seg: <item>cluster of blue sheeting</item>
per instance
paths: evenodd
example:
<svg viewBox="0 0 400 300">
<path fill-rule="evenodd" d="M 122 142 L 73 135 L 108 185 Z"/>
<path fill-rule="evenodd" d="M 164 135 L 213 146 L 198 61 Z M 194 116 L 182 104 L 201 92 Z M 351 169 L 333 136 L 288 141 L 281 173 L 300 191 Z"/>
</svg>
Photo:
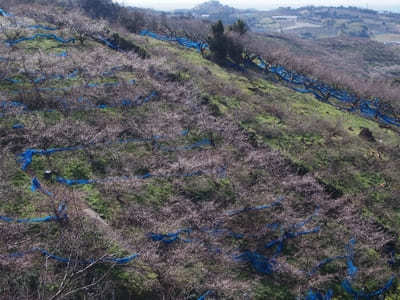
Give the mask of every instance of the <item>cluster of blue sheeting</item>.
<svg viewBox="0 0 400 300">
<path fill-rule="evenodd" d="M 355 238 L 351 239 L 346 247 L 346 255 L 331 257 L 332 258 L 327 258 L 318 263 L 315 267 L 313 267 L 311 271 L 308 272 L 308 275 L 311 276 L 316 273 L 319 269 L 327 264 L 336 260 L 346 259 L 347 269 L 348 276 L 352 278 L 356 275 L 357 271 L 357 267 L 355 266 L 353 262 L 354 258 L 354 245 L 356 240 L 354 239 Z"/>
<path fill-rule="evenodd" d="M 267 249 L 272 247 L 278 245 L 274 255 L 270 258 L 263 255 L 255 251 L 250 251 L 248 250 L 233 258 L 238 261 L 249 262 L 257 272 L 264 274 L 270 274 L 274 271 L 276 263 L 275 259 L 278 254 L 282 252 L 284 245 L 285 241 L 290 238 L 294 238 L 299 236 L 317 232 L 321 229 L 318 227 L 310 231 L 296 232 L 294 231 L 302 227 L 311 221 L 311 219 L 316 213 L 315 213 L 304 221 L 297 223 L 290 227 L 290 229 L 285 231 L 282 236 L 278 239 L 270 242 L 265 246 Z M 272 207 L 272 204 L 267 206 L 262 206 L 266 208 Z M 273 203 L 279 204 L 281 200 Z"/>
<path fill-rule="evenodd" d="M 22 153 L 18 156 L 18 160 L 21 164 L 21 169 L 25 171 L 31 163 L 34 155 L 49 155 L 53 154 L 57 152 L 72 151 L 83 149 L 83 146 L 76 146 L 74 147 L 55 148 L 47 149 L 49 150 L 44 150 L 28 149 Z"/>
<path fill-rule="evenodd" d="M 121 258 L 117 258 L 107 257 L 99 259 L 77 260 L 72 259 L 59 256 L 52 254 L 46 250 L 41 248 L 32 248 L 31 250 L 24 252 L 17 252 L 10 255 L 12 257 L 22 257 L 28 254 L 35 253 L 33 252 L 38 252 L 47 257 L 62 263 L 77 263 L 81 264 L 86 265 L 94 263 L 98 261 L 100 262 L 120 264 L 126 264 L 130 262 L 139 256 L 139 254 L 135 254 L 125 257 Z"/>
<path fill-rule="evenodd" d="M 75 78 L 79 75 L 79 71 L 78 69 L 74 69 L 74 70 L 65 76 L 61 74 L 54 74 L 48 75 L 50 74 L 39 73 L 38 77 L 37 77 L 32 81 L 35 83 L 40 83 L 45 81 L 54 79 L 55 80 L 67 80 Z M 114 75 L 116 74 L 114 73 L 124 68 L 118 67 L 114 67 L 107 71 L 103 72 L 102 76 L 109 77 Z M 86 85 L 82 85 L 84 88 L 84 86 L 89 87 L 97 87 L 102 85 L 104 86 L 111 85 L 109 86 L 115 85 L 119 85 L 119 83 L 115 82 L 117 83 L 106 83 L 102 84 L 94 83 L 89 83 Z M 2 80 L 4 80 L 14 84 L 21 83 L 22 81 L 17 78 L 18 79 L 12 78 L 6 78 Z M 67 52 L 63 52 L 59 54 L 55 54 L 58 56 L 67 56 Z M 130 80 L 126 82 L 130 84 L 135 84 L 135 80 Z M 65 90 L 64 88 L 60 88 L 60 89 Z M 54 89 L 49 88 L 53 91 Z M 75 87 L 79 87 L 81 86 L 77 86 Z M 38 73 L 37 71 L 35 74 Z"/>
<path fill-rule="evenodd" d="M 212 143 L 209 138 L 205 138 L 201 140 L 190 145 L 181 146 L 175 147 L 164 146 L 160 145 L 158 148 L 162 151 L 170 152 L 179 151 L 191 150 L 197 148 L 199 148 L 203 146 L 212 145 Z"/>
<path fill-rule="evenodd" d="M 144 142 L 156 141 L 161 137 L 155 136 L 150 138 L 141 138 L 121 139 L 116 141 L 112 141 L 102 144 L 98 144 L 92 143 L 87 146 L 81 146 L 83 145 L 78 146 L 58 148 L 53 148 L 45 150 L 39 149 L 28 149 L 22 153 L 17 156 L 17 161 L 21 164 L 21 168 L 24 172 L 32 162 L 33 156 L 38 155 L 51 155 L 58 152 L 72 151 L 76 151 L 84 149 L 92 146 L 101 145 L 108 145 L 120 143 Z"/>
<path fill-rule="evenodd" d="M 139 96 L 132 100 L 130 99 L 121 99 L 120 103 L 109 105 L 111 104 L 95 104 L 88 99 L 81 97 L 77 98 L 76 104 L 81 105 L 86 105 L 83 107 L 90 109 L 95 109 L 118 108 L 130 108 L 136 106 L 140 106 L 151 101 L 155 99 L 159 96 L 158 95 L 157 91 L 152 91 L 147 97 Z M 24 113 L 29 112 L 27 106 L 19 102 L 15 101 L 0 101 L 0 109 L 5 110 L 11 108 L 22 108 Z M 74 108 L 70 102 L 66 100 L 61 98 L 56 99 L 62 105 L 65 110 L 71 110 L 82 109 L 82 107 Z M 49 109 L 48 112 L 55 110 L 53 109 Z M 168 151 L 168 150 L 161 149 L 164 151 Z M 0 118 L 2 115 L 0 112 Z M 170 150 L 171 151 L 175 150 Z"/>
<path fill-rule="evenodd" d="M 251 61 L 245 62 L 245 65 L 255 65 L 260 69 L 277 75 L 281 79 L 291 84 L 300 86 L 292 89 L 301 93 L 312 93 L 318 100 L 334 105 L 328 101 L 328 98 L 332 97 L 344 103 L 350 104 L 353 107 L 346 109 L 351 112 L 359 111 L 362 115 L 370 118 L 374 118 L 386 124 L 394 125 L 400 127 L 400 119 L 396 117 L 390 116 L 385 113 L 386 110 L 392 110 L 391 114 L 396 114 L 389 106 L 382 110 L 383 105 L 378 98 L 373 101 L 361 99 L 345 91 L 336 89 L 330 86 L 292 71 L 287 70 L 282 66 L 278 65 L 268 67 L 267 63 L 262 58 L 257 56 L 259 63 L 255 64 Z M 200 42 L 194 42 L 184 38 L 179 38 L 164 36 L 145 30 L 143 30 L 140 34 L 144 36 L 148 36 L 159 40 L 176 42 L 188 48 L 193 48 L 199 50 L 207 48 L 207 44 Z M 238 67 L 241 72 L 245 69 L 237 65 L 232 64 L 233 67 Z"/>
<path fill-rule="evenodd" d="M 204 232 L 208 233 L 211 235 L 216 236 L 224 234 L 231 237 L 235 239 L 240 239 L 244 238 L 244 234 L 235 232 L 233 231 L 229 228 L 221 228 L 219 223 L 215 228 L 201 228 L 201 231 Z"/>
<path fill-rule="evenodd" d="M 382 288 L 370 293 L 366 293 L 362 291 L 358 291 L 354 290 L 352 286 L 350 280 L 346 279 L 342 281 L 342 286 L 345 291 L 350 294 L 354 296 L 354 299 L 370 299 L 377 296 L 382 295 L 393 285 L 395 277 L 392 277 Z M 346 258 L 348 278 L 353 279 L 357 272 L 357 268 L 353 263 L 355 239 L 351 239 L 347 247 L 347 260 Z"/>
<path fill-rule="evenodd" d="M 280 197 L 278 200 L 272 203 L 267 205 L 263 205 L 252 207 L 248 207 L 238 210 L 236 210 L 228 212 L 229 217 L 230 216 L 233 216 L 242 213 L 252 211 L 262 210 L 270 208 L 274 206 L 280 205 L 283 199 L 283 197 Z"/>
<path fill-rule="evenodd" d="M 28 149 L 22 153 L 17 156 L 18 163 L 21 163 L 21 169 L 25 171 L 32 162 L 33 156 L 38 155 L 42 156 L 46 156 L 51 155 L 58 152 L 73 151 L 81 150 L 85 148 L 90 147 L 88 146 L 84 146 L 80 145 L 80 146 L 67 147 L 59 148 L 53 148 L 45 150 L 41 149 Z M 155 137 L 144 139 L 122 139 L 115 141 L 107 142 L 106 145 L 110 145 L 114 143 L 120 143 L 143 142 L 156 141 L 161 137 L 157 136 L 153 136 Z M 208 143 L 203 142 L 198 144 L 198 142 L 191 145 L 185 146 L 181 149 L 181 147 L 177 147 L 177 149 L 184 150 L 189 150 L 200 147 L 204 145 L 210 145 L 210 142 Z M 189 173 L 188 177 L 189 176 L 194 176 Z M 93 146 L 96 144 L 91 144 L 90 146 Z"/>
<path fill-rule="evenodd" d="M 173 233 L 162 234 L 150 233 L 149 232 L 148 236 L 151 240 L 159 242 L 163 242 L 165 244 L 170 244 L 177 241 L 190 242 L 193 240 L 189 239 L 185 239 L 180 237 L 180 235 L 184 233 L 185 234 L 189 235 L 193 231 L 190 229 L 181 229 Z"/>
<path fill-rule="evenodd" d="M 276 263 L 277 262 L 273 259 L 268 258 L 254 251 L 245 251 L 245 252 L 233 258 L 238 261 L 240 261 L 249 262 L 254 268 L 257 272 L 264 274 L 270 274 L 274 271 Z"/>
<path fill-rule="evenodd" d="M 83 185 L 93 184 L 97 183 L 112 182 L 117 180 L 120 181 L 122 180 L 139 179 L 162 178 L 167 177 L 187 177 L 200 176 L 205 172 L 201 171 L 197 171 L 195 172 L 188 173 L 173 175 L 155 175 L 148 173 L 144 175 L 130 176 L 124 176 L 114 177 L 102 179 L 67 179 L 62 177 L 58 177 L 57 176 L 56 181 L 60 183 L 68 186 Z"/>
<path fill-rule="evenodd" d="M 17 123 L 13 125 L 12 128 L 15 129 L 23 129 L 24 127 L 24 125 L 20 123 Z"/>
<path fill-rule="evenodd" d="M 65 80 L 72 79 L 77 77 L 79 73 L 79 70 L 76 69 L 65 76 L 64 76 L 60 74 L 56 74 L 49 76 L 44 75 L 46 74 L 42 74 L 37 77 L 34 79 L 33 80 L 34 83 L 41 83 L 47 80 L 52 79 L 61 80 Z M 11 78 L 5 78 L 4 80 L 14 84 L 22 83 L 23 82 L 19 79 Z"/>
<path fill-rule="evenodd" d="M 9 46 L 13 46 L 21 42 L 25 41 L 34 40 L 40 38 L 52 39 L 57 41 L 61 43 L 66 43 L 75 42 L 75 39 L 73 38 L 67 39 L 69 40 L 64 40 L 64 39 L 54 34 L 43 34 L 37 33 L 39 34 L 36 34 L 31 37 L 23 37 L 16 40 L 7 40 L 6 43 Z"/>
<path fill-rule="evenodd" d="M 205 43 L 200 41 L 201 42 L 195 42 L 183 37 L 170 37 L 157 34 L 153 32 L 151 32 L 147 30 L 142 30 L 140 34 L 140 35 L 144 36 L 148 36 L 158 40 L 172 42 L 176 42 L 181 45 L 187 48 L 195 49 L 199 51 L 208 47 L 209 46 Z"/>
<path fill-rule="evenodd" d="M 197 299 L 198 300 L 205 300 L 207 296 L 208 296 L 213 293 L 213 292 L 209 290 L 206 292 Z"/>
<path fill-rule="evenodd" d="M 60 204 L 56 215 L 54 216 L 48 216 L 40 218 L 17 219 L 9 218 L 11 217 L 0 216 L 0 220 L 3 221 L 10 223 L 42 223 L 47 222 L 64 220 L 68 218 L 67 216 L 66 209 L 67 208 L 65 204 Z"/>
<path fill-rule="evenodd" d="M 104 44 L 110 48 L 114 50 L 119 51 L 120 49 L 118 45 L 116 45 L 109 40 L 103 37 L 100 36 L 96 39 L 98 39 L 98 41 Z"/>
<path fill-rule="evenodd" d="M 329 291 L 325 294 L 319 292 L 315 292 L 311 290 L 307 293 L 306 300 L 331 300 L 333 296 L 333 290 L 327 290 Z"/>
<path fill-rule="evenodd" d="M 0 109 L 4 109 L 3 110 L 11 108 L 22 108 L 23 110 L 27 110 L 27 106 L 22 103 L 15 101 L 0 101 Z"/>
<path fill-rule="evenodd" d="M 34 192 L 38 190 L 49 196 L 52 196 L 52 193 L 42 188 L 42 187 L 39 181 L 35 176 L 32 180 L 31 189 L 32 192 Z"/>
<path fill-rule="evenodd" d="M 63 51 L 59 53 L 54 54 L 56 55 L 54 56 L 61 57 L 67 57 L 68 56 L 68 52 L 67 51 Z"/>
<path fill-rule="evenodd" d="M 9 13 L 8 13 L 4 10 L 0 8 L 0 15 L 1 15 L 5 17 L 13 16 Z"/>
<path fill-rule="evenodd" d="M 24 89 L 24 92 L 27 92 L 35 90 L 44 91 L 67 91 L 76 88 L 83 87 L 88 88 L 105 87 L 103 88 L 110 87 L 114 87 L 122 85 L 120 82 L 110 82 L 106 83 L 91 83 L 79 85 L 69 86 L 71 87 L 56 87 L 58 88 L 52 87 L 32 89 Z M 78 75 L 78 71 L 76 70 L 64 77 L 63 75 L 53 75 L 52 77 L 48 78 L 43 75 L 39 76 L 32 81 L 35 83 L 41 83 L 49 79 L 68 80 L 74 78 Z M 18 79 L 10 78 L 3 79 L 14 84 L 21 83 L 22 81 Z M 147 97 L 144 102 L 148 102 L 152 97 L 156 96 L 155 91 L 153 91 L 152 94 Z M 126 81 L 127 84 L 132 85 L 136 83 L 134 79 Z M 18 91 L 12 91 L 12 93 L 17 94 L 20 92 Z"/>
<path fill-rule="evenodd" d="M 275 257 L 281 253 L 283 249 L 286 240 L 313 233 L 316 233 L 320 231 L 320 227 L 315 227 L 314 229 L 307 231 L 303 231 L 299 232 L 295 231 L 297 230 L 308 224 L 317 213 L 318 209 L 317 208 L 316 212 L 305 220 L 301 222 L 297 223 L 293 225 L 288 229 L 284 231 L 280 238 L 272 241 L 266 244 L 264 248 L 269 249 L 275 246 L 276 246 L 276 249 L 274 254 L 273 257 Z"/>
<path fill-rule="evenodd" d="M 309 275 L 315 274 L 316 270 L 326 264 L 338 259 L 346 259 L 348 279 L 349 278 L 353 280 L 358 270 L 353 262 L 354 258 L 354 245 L 356 241 L 353 237 L 349 242 L 346 248 L 347 255 L 343 256 L 338 256 L 331 258 L 325 259 L 316 266 L 312 270 Z M 354 297 L 354 299 L 370 299 L 377 296 L 384 294 L 393 284 L 395 279 L 393 276 L 382 288 L 370 293 L 366 293 L 362 291 L 358 291 L 354 290 L 351 284 L 350 280 L 346 279 L 342 281 L 342 286 L 345 291 Z M 325 299 L 331 299 L 332 295 L 329 291 L 326 296 L 316 294 L 311 291 L 310 290 L 309 295 L 306 299 L 314 300 Z M 329 298 L 325 298 L 329 295 Z"/>
<path fill-rule="evenodd" d="M 391 110 L 392 114 L 396 113 L 391 108 L 382 104 L 378 98 L 373 101 L 361 99 L 354 95 L 352 95 L 345 91 L 336 89 L 323 83 L 292 71 L 287 70 L 282 66 L 272 66 L 268 67 L 261 57 L 256 58 L 261 62 L 255 65 L 260 69 L 277 75 L 281 79 L 291 84 L 301 86 L 292 89 L 298 92 L 303 93 L 312 93 L 318 100 L 334 105 L 327 100 L 331 97 L 352 106 L 346 110 L 353 112 L 358 111 L 363 115 L 370 118 L 374 118 L 386 124 L 394 125 L 400 127 L 400 119 L 385 114 L 385 110 Z M 253 62 L 246 62 L 249 64 Z"/>
</svg>

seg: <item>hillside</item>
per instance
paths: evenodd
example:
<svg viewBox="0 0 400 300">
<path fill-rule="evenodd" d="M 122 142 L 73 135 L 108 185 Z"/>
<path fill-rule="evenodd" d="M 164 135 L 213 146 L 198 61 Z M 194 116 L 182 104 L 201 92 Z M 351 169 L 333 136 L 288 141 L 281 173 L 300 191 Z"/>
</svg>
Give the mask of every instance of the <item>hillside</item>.
<svg viewBox="0 0 400 300">
<path fill-rule="evenodd" d="M 354 292 L 383 294 L 388 299 L 398 299 L 400 213 L 397 202 L 400 196 L 400 137 L 398 128 L 317 100 L 313 95 L 300 93 L 272 75 L 252 67 L 243 72 L 219 65 L 174 42 L 162 41 L 128 32 L 123 26 L 85 16 L 82 11 L 58 7 L 23 4 L 9 8 L 13 16 L 1 16 L 0 73 L 0 266 L 3 275 L 0 280 L 0 299 L 305 299 L 310 292 L 333 293 L 333 299 L 354 299 Z M 397 61 L 388 54 L 381 67 Z M 301 55 L 311 55 L 305 48 Z M 333 56 L 340 57 L 340 48 Z M 368 77 L 371 69 L 362 75 Z"/>
<path fill-rule="evenodd" d="M 217 1 L 209 1 L 201 4 L 190 10 L 183 11 L 177 11 L 176 13 L 192 14 L 196 17 L 215 22 L 221 20 L 226 24 L 232 24 L 239 18 L 243 19 L 249 26 L 252 31 L 262 33 L 280 33 L 293 34 L 302 38 L 309 39 L 316 39 L 332 37 L 351 37 L 368 38 L 386 43 L 393 43 L 400 42 L 400 14 L 387 12 L 379 12 L 372 10 L 353 7 L 320 7 L 310 6 L 298 8 L 283 8 L 267 11 L 260 11 L 253 9 L 244 10 L 238 9 L 222 4 Z"/>
</svg>

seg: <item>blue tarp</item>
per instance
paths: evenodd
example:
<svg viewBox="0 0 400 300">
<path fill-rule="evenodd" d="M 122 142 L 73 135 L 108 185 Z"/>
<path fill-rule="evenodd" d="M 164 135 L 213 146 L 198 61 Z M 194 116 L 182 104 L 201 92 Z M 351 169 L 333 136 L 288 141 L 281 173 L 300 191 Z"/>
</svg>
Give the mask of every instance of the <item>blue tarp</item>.
<svg viewBox="0 0 400 300">
<path fill-rule="evenodd" d="M 24 125 L 20 123 L 17 123 L 13 125 L 12 128 L 15 129 L 23 129 L 24 127 Z"/>
<path fill-rule="evenodd" d="M 148 236 L 151 240 L 155 241 L 162 242 L 165 244 L 170 244 L 177 241 L 190 242 L 191 242 L 191 239 L 184 239 L 179 236 L 183 233 L 190 235 L 190 233 L 193 231 L 190 229 L 181 229 L 176 232 L 172 233 L 163 234 L 149 233 Z"/>
<path fill-rule="evenodd" d="M 354 106 L 348 111 L 356 111 L 356 107 L 360 112 L 361 114 L 369 118 L 374 118 L 384 123 L 394 125 L 400 127 L 400 120 L 387 115 L 380 111 L 379 104 L 379 98 L 372 101 L 361 99 L 344 91 L 336 89 L 325 84 L 288 70 L 281 66 L 273 66 L 267 67 L 265 63 L 262 63 L 257 66 L 263 70 L 267 69 L 271 73 L 278 75 L 283 80 L 291 84 L 304 86 L 304 88 L 300 87 L 291 87 L 296 91 L 302 93 L 312 93 L 318 100 L 332 104 L 326 100 L 331 97 L 343 102 Z"/>
<path fill-rule="evenodd" d="M 235 259 L 235 260 L 248 262 L 253 266 L 256 271 L 265 274 L 271 274 L 274 270 L 276 263 L 273 259 L 270 259 L 256 252 L 249 251 L 245 251 L 245 252 L 233 258 Z"/>
<path fill-rule="evenodd" d="M 310 290 L 307 295 L 306 300 L 331 300 L 333 296 L 333 290 L 327 290 L 329 291 L 325 294 L 319 292 L 315 292 L 312 290 Z"/>
<path fill-rule="evenodd" d="M 203 139 L 190 145 L 175 147 L 164 146 L 160 146 L 159 149 L 162 151 L 170 152 L 179 151 L 191 150 L 196 148 L 200 148 L 203 146 L 212 145 L 211 141 L 209 139 L 205 138 Z"/>
<path fill-rule="evenodd" d="M 262 210 L 273 207 L 274 206 L 280 205 L 283 199 L 283 197 L 280 197 L 277 201 L 273 202 L 270 204 L 266 205 L 262 205 L 254 207 L 248 207 L 238 210 L 236 210 L 228 212 L 229 217 L 230 216 L 233 216 L 242 213 L 252 211 Z"/>
<path fill-rule="evenodd" d="M 48 216 L 40 218 L 22 219 L 15 219 L 3 216 L 0 216 L 0 220 L 10 223 L 40 223 L 54 221 L 59 221 L 65 219 L 67 219 L 66 206 L 65 204 L 60 204 L 57 213 L 57 215 L 53 216 Z"/>
<path fill-rule="evenodd" d="M 206 292 L 197 299 L 198 300 L 206 300 L 207 296 L 208 296 L 213 292 L 209 290 Z"/>
<path fill-rule="evenodd" d="M 53 39 L 61 43 L 66 43 L 75 42 L 75 39 L 73 38 L 67 39 L 69 40 L 64 40 L 63 38 L 59 37 L 54 34 L 42 34 L 38 33 L 40 34 L 36 34 L 31 37 L 23 37 L 16 40 L 7 40 L 6 43 L 9 46 L 13 46 L 21 42 L 25 41 L 34 40 L 40 38 Z"/>
<path fill-rule="evenodd" d="M 6 17 L 13 16 L 2 9 L 0 7 L 0 15 L 4 16 L 5 17 Z"/>
<path fill-rule="evenodd" d="M 348 275 L 352 278 L 356 275 L 357 271 L 357 267 L 355 266 L 353 262 L 354 256 L 354 245 L 356 241 L 354 238 L 350 240 L 347 247 L 347 256 L 346 260 L 348 271 Z"/>
<path fill-rule="evenodd" d="M 68 55 L 67 51 L 63 51 L 59 53 L 54 54 L 56 55 L 54 56 L 63 57 L 67 57 Z"/>
<path fill-rule="evenodd" d="M 288 229 L 283 232 L 279 239 L 274 240 L 270 242 L 265 245 L 265 248 L 269 249 L 276 246 L 276 249 L 274 254 L 273 257 L 275 257 L 282 252 L 284 245 L 284 244 L 286 240 L 313 233 L 316 233 L 320 231 L 320 227 L 315 227 L 314 229 L 307 231 L 296 232 L 296 229 L 297 230 L 304 226 L 311 221 L 312 218 L 318 213 L 318 209 L 317 208 L 316 212 L 305 220 L 301 222 L 297 223 L 293 225 Z"/>
<path fill-rule="evenodd" d="M 99 41 L 107 46 L 112 49 L 117 51 L 121 49 L 118 46 L 118 45 L 113 44 L 111 41 L 107 39 L 100 36 L 98 38 Z"/>
<path fill-rule="evenodd" d="M 74 146 L 76 147 L 55 148 L 50 149 L 46 150 L 28 149 L 19 155 L 18 156 L 18 160 L 21 164 L 21 169 L 25 171 L 30 164 L 31 164 L 33 156 L 36 155 L 50 155 L 57 152 L 70 151 L 74 151 L 78 150 L 83 149 L 83 146 Z"/>
<path fill-rule="evenodd" d="M 187 48 L 191 48 L 200 51 L 203 49 L 208 48 L 207 44 L 203 42 L 195 42 L 183 37 L 170 37 L 157 34 L 153 32 L 151 32 L 147 30 L 141 30 L 140 35 L 144 36 L 148 36 L 158 40 L 164 41 L 175 42 Z"/>
<path fill-rule="evenodd" d="M 165 175 L 161 174 L 155 175 L 148 173 L 144 175 L 136 176 L 123 176 L 106 178 L 95 180 L 97 179 L 68 179 L 61 177 L 60 176 L 56 178 L 56 181 L 60 183 L 68 186 L 81 185 L 85 185 L 98 183 L 111 182 L 118 180 L 144 179 L 148 179 L 157 177 L 157 178 L 180 177 L 187 177 L 200 176 L 204 174 L 204 171 L 199 170 L 201 171 L 196 171 L 188 173 L 177 174 L 173 175 Z"/>
<path fill-rule="evenodd" d="M 336 89 L 328 85 L 292 71 L 287 70 L 281 65 L 270 66 L 259 56 L 257 56 L 253 59 L 258 59 L 259 63 L 255 64 L 260 69 L 277 75 L 281 79 L 291 84 L 300 85 L 300 87 L 291 87 L 296 91 L 302 93 L 311 93 L 319 100 L 331 104 L 333 104 L 327 101 L 330 96 L 342 102 L 357 106 L 361 114 L 370 118 L 375 118 L 384 123 L 400 127 L 400 120 L 383 113 L 375 104 L 380 102 L 376 98 L 374 102 L 375 106 L 371 106 L 371 101 L 360 99 L 353 95 L 351 95 L 345 91 Z M 209 46 L 202 42 L 194 42 L 185 38 L 177 38 L 160 35 L 146 30 L 142 30 L 141 35 L 164 41 L 176 42 L 186 47 L 200 50 Z M 249 64 L 254 64 L 252 61 L 246 63 Z M 355 111 L 354 106 L 350 111 Z"/>
</svg>

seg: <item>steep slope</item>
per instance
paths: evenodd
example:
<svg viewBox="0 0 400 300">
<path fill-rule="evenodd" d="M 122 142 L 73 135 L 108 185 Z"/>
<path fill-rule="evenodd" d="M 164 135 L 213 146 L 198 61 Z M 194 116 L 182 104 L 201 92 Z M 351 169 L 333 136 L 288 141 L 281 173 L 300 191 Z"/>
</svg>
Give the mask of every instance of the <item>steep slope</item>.
<svg viewBox="0 0 400 300">
<path fill-rule="evenodd" d="M 198 53 L 167 42 L 162 42 L 120 31 L 120 36 L 142 48 L 149 56 L 145 60 L 130 52 L 117 52 L 93 40 L 63 44 L 51 39 L 24 41 L 11 48 L 1 44 L 3 79 L 1 83 L 2 113 L 0 120 L 1 163 L 0 174 L 1 215 L 25 218 L 56 214 L 59 202 L 67 204 L 68 220 L 35 224 L 1 223 L 0 267 L 5 275 L 0 279 L 1 297 L 22 299 L 87 297 L 93 299 L 195 299 L 210 290 L 209 299 L 293 299 L 305 296 L 310 288 L 325 292 L 332 288 L 337 299 L 352 299 L 340 283 L 347 277 L 352 278 L 353 288 L 367 292 L 380 289 L 397 271 L 397 234 L 400 228 L 396 199 L 399 195 L 399 135 L 394 129 L 382 127 L 376 122 L 335 108 L 273 82 L 257 72 L 237 73 L 202 58 Z M 136 253 L 141 256 L 124 266 L 97 261 L 88 267 L 78 261 L 105 256 L 124 257 Z M 45 149 L 47 155 L 35 154 L 23 171 L 16 157 L 28 149 Z M 44 249 L 55 255 L 70 259 L 67 264 L 33 251 L 32 247 Z M 66 27 L 51 32 L 66 39 L 73 35 Z M 39 190 L 31 191 L 33 176 L 42 184 Z M 25 28 L 22 35 L 33 36 L 37 31 Z M 353 255 L 349 243 L 352 238 L 356 239 Z M 395 288 L 385 292 L 398 298 Z M 363 128 L 368 128 L 372 135 L 362 135 Z M 344 256 L 327 263 L 326 259 Z M 65 147 L 64 151 L 48 152 Z"/>
</svg>

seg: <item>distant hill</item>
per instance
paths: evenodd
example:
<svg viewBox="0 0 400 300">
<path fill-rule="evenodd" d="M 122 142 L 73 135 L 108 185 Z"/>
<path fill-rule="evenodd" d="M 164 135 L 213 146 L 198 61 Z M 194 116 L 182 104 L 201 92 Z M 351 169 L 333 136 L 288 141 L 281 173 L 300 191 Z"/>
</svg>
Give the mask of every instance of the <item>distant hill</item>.
<svg viewBox="0 0 400 300">
<path fill-rule="evenodd" d="M 331 37 L 353 37 L 370 38 L 387 43 L 400 41 L 400 14 L 388 12 L 380 12 L 368 9 L 363 9 L 355 7 L 322 7 L 310 6 L 293 9 L 289 7 L 282 7 L 274 10 L 266 11 L 261 11 L 254 9 L 240 10 L 213 0 L 201 4 L 189 10 L 179 11 L 173 13 L 183 13 L 191 15 L 196 18 L 206 19 L 214 22 L 221 19 L 225 24 L 231 24 L 239 18 L 243 19 L 248 24 L 252 31 L 263 33 L 274 33 L 274 32 L 295 34 L 303 38 L 312 39 Z"/>
</svg>

